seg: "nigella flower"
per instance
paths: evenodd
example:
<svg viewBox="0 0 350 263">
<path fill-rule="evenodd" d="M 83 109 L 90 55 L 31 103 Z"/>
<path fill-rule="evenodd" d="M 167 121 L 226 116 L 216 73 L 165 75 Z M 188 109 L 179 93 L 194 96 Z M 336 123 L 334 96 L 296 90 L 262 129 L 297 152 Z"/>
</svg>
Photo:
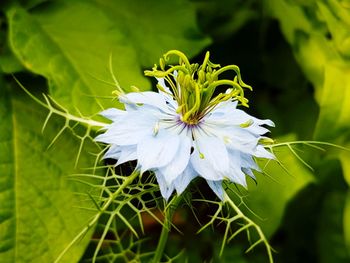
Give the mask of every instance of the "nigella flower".
<svg viewBox="0 0 350 263">
<path fill-rule="evenodd" d="M 190 64 L 185 55 L 178 51 L 169 51 L 160 62 L 160 70 L 155 66 L 152 71 L 146 71 L 145 75 L 157 77 L 158 92 L 135 92 L 124 94 L 120 88 L 118 94 L 119 99 L 125 106 L 125 110 L 113 108 L 105 110 L 101 114 L 113 122 L 105 127 L 106 132 L 98 136 L 95 140 L 111 145 L 103 157 L 117 159 L 116 165 L 133 160 L 137 160 L 137 167 L 141 172 L 150 171 L 154 172 L 162 194 L 164 198 L 168 199 L 175 189 L 179 195 L 183 192 L 191 181 L 198 176 L 203 177 L 219 198 L 223 199 L 222 180 L 227 180 L 247 187 L 246 175 L 254 179 L 253 170 L 260 171 L 255 158 L 262 158 L 273 159 L 274 155 L 265 149 L 263 143 L 269 139 L 263 136 L 269 130 L 262 125 L 274 126 L 273 122 L 269 120 L 261 120 L 249 115 L 236 107 L 240 105 L 247 106 L 247 100 L 244 96 L 243 88 L 251 88 L 242 81 L 238 66 L 231 66 L 221 67 L 210 62 L 208 52 L 202 65 Z M 170 55 L 175 55 L 179 57 L 179 65 L 173 66 L 166 70 L 165 63 Z M 219 79 L 220 74 L 228 70 L 234 70 L 237 74 L 234 80 Z M 218 86 L 226 86 L 225 92 L 218 93 Z"/>
</svg>

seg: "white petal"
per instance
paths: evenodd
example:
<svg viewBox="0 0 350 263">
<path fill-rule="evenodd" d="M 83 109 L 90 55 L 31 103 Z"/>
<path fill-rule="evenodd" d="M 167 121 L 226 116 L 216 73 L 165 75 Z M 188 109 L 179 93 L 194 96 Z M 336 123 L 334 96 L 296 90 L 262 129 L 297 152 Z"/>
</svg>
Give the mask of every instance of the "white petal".
<svg viewBox="0 0 350 263">
<path fill-rule="evenodd" d="M 166 86 L 165 81 L 165 79 L 163 78 L 156 78 L 158 83 L 165 91 L 170 92 L 170 89 Z"/>
<path fill-rule="evenodd" d="M 166 92 L 159 90 L 159 91 L 164 97 L 166 101 L 167 102 L 171 105 L 174 110 L 176 110 L 178 106 L 177 102 L 173 99 L 172 93 L 170 89 L 167 86 L 164 78 L 156 78 L 158 82 L 158 83 L 165 91 Z"/>
<path fill-rule="evenodd" d="M 254 118 L 256 123 L 259 125 L 266 125 L 271 127 L 275 127 L 275 123 L 272 121 L 268 119 L 264 119 L 264 120 L 256 118 Z"/>
<path fill-rule="evenodd" d="M 143 112 L 135 111 L 127 114 L 121 121 L 109 125 L 107 131 L 103 134 L 98 135 L 95 139 L 96 141 L 103 142 L 108 144 L 127 145 L 137 144 L 141 140 L 146 136 L 153 133 L 153 129 L 156 124 L 158 120 L 157 117 L 147 111 Z"/>
<path fill-rule="evenodd" d="M 229 143 L 227 144 L 227 148 L 230 150 L 237 150 L 243 153 L 249 154 L 252 155 L 256 151 L 256 147 L 258 143 L 259 139 L 259 137 L 245 137 L 247 138 L 242 137 L 238 137 L 234 136 L 234 137 L 229 138 Z"/>
<path fill-rule="evenodd" d="M 242 168 L 242 171 L 250 177 L 255 181 L 256 181 L 256 178 L 254 174 L 251 169 L 246 168 Z"/>
<path fill-rule="evenodd" d="M 221 174 L 221 173 L 215 170 L 209 162 L 201 158 L 199 153 L 197 149 L 195 148 L 190 158 L 190 162 L 196 172 L 202 177 L 208 180 L 220 180 L 224 179 L 225 174 Z"/>
<path fill-rule="evenodd" d="M 232 112 L 233 114 L 231 116 L 231 122 L 233 122 L 237 125 L 242 125 L 240 124 L 246 123 L 251 120 L 251 121 L 255 122 L 257 119 L 254 117 L 248 114 L 242 110 L 236 109 Z"/>
<path fill-rule="evenodd" d="M 104 154 L 103 158 L 105 159 L 109 158 L 113 159 L 117 159 L 119 158 L 121 153 L 121 149 L 120 146 L 116 145 L 111 145 L 107 152 Z"/>
<path fill-rule="evenodd" d="M 241 185 L 245 187 L 247 187 L 246 178 L 245 174 L 243 173 L 241 169 L 242 167 L 242 161 L 241 157 L 240 152 L 236 151 L 230 151 L 230 171 L 227 175 L 228 178 L 233 182 Z"/>
<path fill-rule="evenodd" d="M 129 112 L 135 111 L 139 110 L 139 106 L 136 104 L 135 104 L 124 102 L 124 106 L 126 111 Z"/>
<path fill-rule="evenodd" d="M 110 108 L 98 113 L 102 116 L 113 121 L 117 121 L 121 119 L 121 117 L 126 116 L 124 115 L 128 113 L 125 111 L 114 108 Z"/>
<path fill-rule="evenodd" d="M 256 148 L 256 151 L 254 153 L 255 156 L 257 157 L 269 159 L 276 159 L 276 157 L 270 152 L 265 149 L 262 145 L 258 145 Z"/>
<path fill-rule="evenodd" d="M 174 135 L 165 130 L 160 130 L 156 135 L 152 134 L 145 137 L 137 146 L 137 151 L 138 161 L 141 166 L 142 173 L 143 172 L 150 169 L 162 167 L 168 164 L 174 157 L 178 149 L 180 140 L 178 135 Z"/>
<path fill-rule="evenodd" d="M 240 152 L 241 163 L 241 167 L 255 169 L 253 170 L 259 171 L 261 170 L 253 158 L 252 155 Z"/>
<path fill-rule="evenodd" d="M 207 182 L 209 186 L 218 197 L 222 200 L 224 199 L 224 191 L 222 186 L 222 182 L 221 180 L 219 181 L 215 181 L 207 180 Z"/>
<path fill-rule="evenodd" d="M 225 143 L 227 145 L 231 143 L 236 144 L 243 144 L 252 143 L 252 146 L 249 148 L 254 148 L 257 144 L 259 137 L 259 135 L 251 133 L 250 131 L 241 127 L 233 125 L 230 126 L 226 124 L 228 123 L 223 122 L 217 123 L 219 122 L 214 122 L 211 120 L 206 120 L 202 125 L 203 129 L 210 133 L 215 135 L 217 137 L 221 138 Z"/>
<path fill-rule="evenodd" d="M 242 171 L 240 167 L 238 168 L 233 166 L 229 174 L 228 178 L 233 182 L 241 185 L 247 188 L 246 176 Z"/>
<path fill-rule="evenodd" d="M 120 97 L 121 102 L 126 103 L 142 104 L 154 106 L 155 107 L 161 109 L 167 108 L 165 99 L 163 95 L 159 93 L 150 91 L 145 91 L 147 92 L 132 92 L 127 94 L 122 97 Z"/>
<path fill-rule="evenodd" d="M 217 113 L 220 112 L 225 113 L 230 110 L 235 109 L 236 109 L 237 105 L 238 105 L 238 101 L 225 101 L 221 102 L 217 105 L 213 111 L 213 113 Z"/>
<path fill-rule="evenodd" d="M 187 166 L 189 162 L 192 142 L 191 139 L 185 136 L 181 136 L 179 146 L 177 151 L 172 161 L 163 167 L 159 168 L 159 169 L 165 177 L 165 181 L 166 180 L 168 184 L 171 184 L 175 178 L 181 174 L 185 169 Z"/>
<path fill-rule="evenodd" d="M 269 130 L 263 127 L 259 127 L 262 125 L 266 125 L 274 127 L 274 123 L 270 119 L 262 120 L 254 117 L 248 114 L 242 110 L 235 109 L 235 105 L 231 105 L 227 103 L 220 106 L 221 107 L 216 107 L 208 117 L 207 120 L 210 123 L 217 124 L 215 125 L 237 126 L 239 127 L 240 125 L 248 122 L 252 122 L 252 125 L 248 127 L 242 129 L 247 129 L 254 134 L 258 134 L 260 135 L 265 133 L 269 131 Z"/>
<path fill-rule="evenodd" d="M 171 94 L 171 90 L 167 86 L 165 83 L 165 79 L 163 78 L 156 78 L 158 82 L 158 84 L 166 91 L 164 92 L 160 90 L 159 93 L 163 94 L 164 96 L 169 97 L 167 96 L 171 97 L 172 96 L 168 94 Z"/>
<path fill-rule="evenodd" d="M 174 190 L 174 185 L 167 185 L 165 179 L 164 180 L 164 175 L 159 171 L 156 170 L 155 173 L 156 178 L 162 195 L 164 199 L 168 200 Z"/>
<path fill-rule="evenodd" d="M 228 171 L 229 167 L 229 160 L 227 151 L 226 147 L 224 143 L 220 138 L 215 137 L 203 136 L 199 136 L 201 137 L 195 139 L 195 144 L 197 145 L 193 146 L 200 152 L 201 158 L 204 162 L 208 162 L 215 170 L 221 172 L 225 173 L 224 172 Z"/>
<path fill-rule="evenodd" d="M 261 135 L 265 134 L 271 131 L 268 131 L 270 130 L 264 127 L 258 126 L 260 125 L 254 125 L 254 124 L 250 126 L 245 128 L 244 129 L 252 133 L 252 134 Z"/>
<path fill-rule="evenodd" d="M 194 178 L 198 176 L 198 175 L 192 167 L 193 166 L 189 163 L 185 170 L 174 180 L 175 189 L 176 189 L 178 195 L 180 195 L 187 187 Z"/>
<path fill-rule="evenodd" d="M 120 156 L 116 165 L 117 166 L 126 162 L 137 159 L 137 150 L 136 145 L 132 145 L 130 146 L 124 146 L 120 147 L 121 151 Z"/>
</svg>

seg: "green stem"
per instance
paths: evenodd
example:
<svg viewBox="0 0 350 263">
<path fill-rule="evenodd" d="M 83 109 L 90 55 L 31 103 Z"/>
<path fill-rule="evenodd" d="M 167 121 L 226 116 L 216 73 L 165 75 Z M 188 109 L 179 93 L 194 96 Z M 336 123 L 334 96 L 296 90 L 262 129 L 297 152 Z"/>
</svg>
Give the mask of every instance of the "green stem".
<svg viewBox="0 0 350 263">
<path fill-rule="evenodd" d="M 44 94 L 43 95 L 46 102 L 47 103 L 45 103 L 36 97 L 32 94 L 14 77 L 14 78 L 17 83 L 24 91 L 26 93 L 37 103 L 50 111 L 49 116 L 53 113 L 64 118 L 69 120 L 78 122 L 85 125 L 89 127 L 103 127 L 109 124 L 107 123 L 101 122 L 86 118 L 78 117 L 69 113 L 66 111 L 62 111 L 57 109 L 52 106 L 49 99 L 51 99 L 54 103 L 58 105 L 63 109 L 64 108 L 60 105 L 50 97 Z"/>
<path fill-rule="evenodd" d="M 254 228 L 259 236 L 259 240 L 250 246 L 246 252 L 250 251 L 257 245 L 261 242 L 265 245 L 266 251 L 268 255 L 269 261 L 269 263 L 273 263 L 272 247 L 270 245 L 267 239 L 260 226 L 255 223 L 255 222 L 245 215 L 229 196 L 226 192 L 224 195 L 224 202 L 228 203 L 228 204 L 236 213 L 237 214 L 237 218 L 240 218 L 247 222 L 246 226 L 248 227 L 246 228 L 252 227 Z"/>
<path fill-rule="evenodd" d="M 171 229 L 171 224 L 174 213 L 176 210 L 182 198 L 179 196 L 175 196 L 168 205 L 168 208 L 165 209 L 165 217 L 162 229 L 158 243 L 155 253 L 155 254 L 152 260 L 152 263 L 157 263 L 161 262 L 161 259 L 165 248 L 169 233 Z"/>
</svg>

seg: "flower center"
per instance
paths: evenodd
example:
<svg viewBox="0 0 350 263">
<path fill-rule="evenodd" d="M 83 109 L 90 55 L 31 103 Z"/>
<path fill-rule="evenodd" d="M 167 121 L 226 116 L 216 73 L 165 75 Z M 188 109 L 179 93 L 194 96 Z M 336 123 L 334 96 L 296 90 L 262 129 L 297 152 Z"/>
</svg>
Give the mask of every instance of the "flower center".
<svg viewBox="0 0 350 263">
<path fill-rule="evenodd" d="M 191 126 L 193 125 L 197 125 L 199 122 L 201 120 L 196 118 L 192 119 L 184 119 L 182 115 L 180 118 L 181 122 L 185 123 L 186 124 Z"/>
<path fill-rule="evenodd" d="M 222 67 L 218 64 L 212 63 L 209 59 L 209 52 L 206 53 L 203 63 L 200 65 L 196 63 L 191 64 L 186 56 L 182 52 L 175 50 L 170 50 L 159 60 L 160 70 L 156 64 L 152 70 L 146 70 L 145 75 L 164 79 L 170 88 L 170 91 L 158 84 L 157 88 L 162 91 L 168 93 L 177 101 L 178 105 L 177 112 L 182 116 L 181 121 L 187 124 L 192 125 L 198 124 L 200 120 L 220 103 L 224 101 L 232 100 L 236 100 L 242 105 L 248 107 L 248 101 L 244 96 L 244 88 L 253 89 L 242 81 L 239 68 L 235 65 L 230 65 Z M 233 79 L 219 79 L 222 73 L 227 71 L 234 71 L 235 75 Z M 180 60 L 177 65 L 166 65 L 172 55 L 176 57 Z M 219 88 L 224 86 L 224 90 L 220 92 Z"/>
</svg>

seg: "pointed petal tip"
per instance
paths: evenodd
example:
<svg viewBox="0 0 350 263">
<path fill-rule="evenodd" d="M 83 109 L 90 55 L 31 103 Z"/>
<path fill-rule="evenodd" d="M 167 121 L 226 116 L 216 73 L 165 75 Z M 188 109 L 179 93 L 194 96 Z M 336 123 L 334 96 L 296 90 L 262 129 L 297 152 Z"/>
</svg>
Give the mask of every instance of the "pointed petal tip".
<svg viewBox="0 0 350 263">
<path fill-rule="evenodd" d="M 157 170 L 154 172 L 157 180 L 162 197 L 167 201 L 169 200 L 169 199 L 173 193 L 174 189 L 174 185 L 167 185 L 165 181 L 164 175 L 158 170 Z"/>
<path fill-rule="evenodd" d="M 222 186 L 222 180 L 216 181 L 206 180 L 207 183 L 212 190 L 217 196 L 221 201 L 224 201 L 224 190 Z"/>
<path fill-rule="evenodd" d="M 268 119 L 264 121 L 267 122 L 265 124 L 271 127 L 275 127 L 275 124 L 272 120 Z"/>
<path fill-rule="evenodd" d="M 98 142 L 105 143 L 104 140 L 104 134 L 101 134 L 97 135 L 94 139 L 94 141 Z"/>
<path fill-rule="evenodd" d="M 126 113 L 125 111 L 115 108 L 109 108 L 104 110 L 100 112 L 99 111 L 99 116 L 100 115 L 111 120 L 113 120 L 115 117 L 120 116 Z"/>
</svg>

